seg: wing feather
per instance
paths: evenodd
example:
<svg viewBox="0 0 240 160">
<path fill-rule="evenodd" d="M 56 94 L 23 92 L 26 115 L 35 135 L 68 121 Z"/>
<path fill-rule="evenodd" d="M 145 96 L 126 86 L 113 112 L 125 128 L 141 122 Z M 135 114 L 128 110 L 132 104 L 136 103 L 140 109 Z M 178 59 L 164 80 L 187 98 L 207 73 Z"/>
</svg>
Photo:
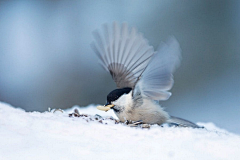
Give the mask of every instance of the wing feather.
<svg viewBox="0 0 240 160">
<path fill-rule="evenodd" d="M 147 40 L 134 28 L 129 28 L 127 24 L 123 23 L 120 27 L 115 21 L 111 26 L 104 23 L 102 31 L 94 31 L 93 33 L 95 41 L 91 45 L 94 51 L 97 55 L 99 57 L 100 63 L 112 76 L 113 79 L 116 83 L 118 88 L 131 87 L 132 89 L 135 85 L 139 77 L 142 73 L 148 64 L 151 58 L 154 54 L 154 50 L 152 46 L 149 45 Z"/>
<path fill-rule="evenodd" d="M 134 95 L 140 92 L 141 93 L 143 97 L 148 97 L 154 100 L 167 100 L 171 95 L 171 93 L 167 91 L 172 88 L 174 82 L 173 79 L 173 75 L 172 75 L 175 70 L 178 65 L 179 67 L 181 56 L 181 52 L 180 47 L 177 41 L 174 37 L 170 37 L 167 42 L 165 45 L 165 43 L 161 43 L 159 48 L 157 52 L 153 57 L 146 68 L 142 75 L 140 80 L 137 83 L 133 93 Z"/>
</svg>

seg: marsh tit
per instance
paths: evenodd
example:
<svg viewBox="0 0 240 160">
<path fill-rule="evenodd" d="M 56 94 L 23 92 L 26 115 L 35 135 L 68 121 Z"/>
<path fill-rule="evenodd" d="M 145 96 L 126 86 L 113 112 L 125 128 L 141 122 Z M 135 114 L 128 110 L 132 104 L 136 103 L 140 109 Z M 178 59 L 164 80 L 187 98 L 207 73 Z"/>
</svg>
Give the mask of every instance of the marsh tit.
<svg viewBox="0 0 240 160">
<path fill-rule="evenodd" d="M 159 105 L 159 101 L 167 100 L 172 95 L 169 91 L 172 87 L 174 82 L 173 79 L 173 73 L 180 63 L 181 55 L 181 50 L 178 41 L 173 37 L 169 37 L 166 43 L 161 43 L 156 52 L 153 47 L 149 45 L 147 40 L 134 28 L 129 28 L 126 23 L 120 25 L 115 22 L 111 25 L 105 24 L 100 31 L 96 30 L 93 33 L 95 41 L 91 45 L 94 51 L 97 55 L 103 68 L 110 73 L 118 88 L 110 92 L 107 96 L 107 105 L 96 107 L 101 110 L 106 111 L 113 109 L 116 115 L 121 122 L 130 121 L 140 121 L 147 124 L 161 124 L 166 123 L 175 124 L 180 126 L 193 127 L 195 128 L 199 126 L 189 121 L 179 118 L 171 116 Z"/>
</svg>

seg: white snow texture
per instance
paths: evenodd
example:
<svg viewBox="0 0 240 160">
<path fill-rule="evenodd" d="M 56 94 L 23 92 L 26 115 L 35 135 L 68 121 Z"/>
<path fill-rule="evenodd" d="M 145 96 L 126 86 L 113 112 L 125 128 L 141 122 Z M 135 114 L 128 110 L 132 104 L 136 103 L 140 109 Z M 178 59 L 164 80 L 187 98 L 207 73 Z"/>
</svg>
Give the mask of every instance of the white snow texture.
<svg viewBox="0 0 240 160">
<path fill-rule="evenodd" d="M 67 110 L 63 113 L 59 112 L 52 113 L 47 111 L 43 113 L 37 112 L 25 112 L 24 110 L 16 108 L 4 103 L 0 103 L 0 160 L 18 159 L 16 160 L 27 159 L 79 159 L 83 160 L 86 159 L 90 160 L 92 159 L 103 160 L 142 159 L 156 160 L 163 159 L 192 160 L 198 159 L 202 160 L 227 159 L 231 160 L 240 159 L 240 136 L 218 128 L 213 123 L 197 123 L 207 129 L 178 128 L 176 127 L 162 127 L 155 125 L 148 129 L 135 128 L 129 127 L 123 124 L 116 124 L 110 120 L 103 120 L 103 124 L 98 121 L 87 121 L 82 117 L 69 117 L 68 114 L 73 112 L 76 107 L 82 113 L 93 115 L 98 114 L 104 117 L 109 116 L 114 116 L 112 111 L 106 112 L 98 111 L 95 105 L 90 105 L 84 108 L 76 106 Z"/>
</svg>

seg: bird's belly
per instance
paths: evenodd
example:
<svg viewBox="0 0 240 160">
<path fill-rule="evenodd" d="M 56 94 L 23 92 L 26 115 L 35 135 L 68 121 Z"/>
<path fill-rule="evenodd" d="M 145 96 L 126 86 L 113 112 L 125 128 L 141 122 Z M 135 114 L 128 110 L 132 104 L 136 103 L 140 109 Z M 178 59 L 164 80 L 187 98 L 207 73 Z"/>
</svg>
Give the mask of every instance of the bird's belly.
<svg viewBox="0 0 240 160">
<path fill-rule="evenodd" d="M 116 114 L 119 119 L 121 122 L 125 122 L 127 120 L 131 122 L 132 121 L 138 121 L 140 120 L 144 122 L 142 123 L 153 124 L 160 124 L 165 123 L 168 117 L 169 116 L 167 116 L 161 112 L 154 110 L 156 111 L 148 111 L 137 108 L 138 109 L 130 110 L 126 110 L 125 112 L 117 113 Z"/>
</svg>

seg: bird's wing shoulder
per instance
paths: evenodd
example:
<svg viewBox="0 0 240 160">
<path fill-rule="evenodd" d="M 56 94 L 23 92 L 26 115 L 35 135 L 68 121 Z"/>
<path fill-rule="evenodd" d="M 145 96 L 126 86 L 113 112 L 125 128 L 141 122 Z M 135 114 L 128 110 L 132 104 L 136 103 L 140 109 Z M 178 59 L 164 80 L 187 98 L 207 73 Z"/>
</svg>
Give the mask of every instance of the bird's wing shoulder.
<svg viewBox="0 0 240 160">
<path fill-rule="evenodd" d="M 123 23 L 120 27 L 115 21 L 112 25 L 104 24 L 101 31 L 96 30 L 93 33 L 95 40 L 92 44 L 92 47 L 98 56 L 100 60 L 100 64 L 110 73 L 118 88 L 131 87 L 132 89 L 135 85 L 138 78 L 142 73 L 146 67 L 154 53 L 153 47 L 149 45 L 147 40 L 134 28 L 129 28 L 127 24 Z"/>
<path fill-rule="evenodd" d="M 161 43 L 156 54 L 153 57 L 146 68 L 141 77 L 139 81 L 137 82 L 133 92 L 133 97 L 138 96 L 140 93 L 142 97 L 147 97 L 153 100 L 166 100 L 171 96 L 171 92 L 167 92 L 172 88 L 174 82 L 173 79 L 173 75 L 172 75 L 176 68 L 180 63 L 181 55 L 181 50 L 179 44 L 175 38 L 174 37 L 170 37 L 166 43 Z"/>
</svg>

